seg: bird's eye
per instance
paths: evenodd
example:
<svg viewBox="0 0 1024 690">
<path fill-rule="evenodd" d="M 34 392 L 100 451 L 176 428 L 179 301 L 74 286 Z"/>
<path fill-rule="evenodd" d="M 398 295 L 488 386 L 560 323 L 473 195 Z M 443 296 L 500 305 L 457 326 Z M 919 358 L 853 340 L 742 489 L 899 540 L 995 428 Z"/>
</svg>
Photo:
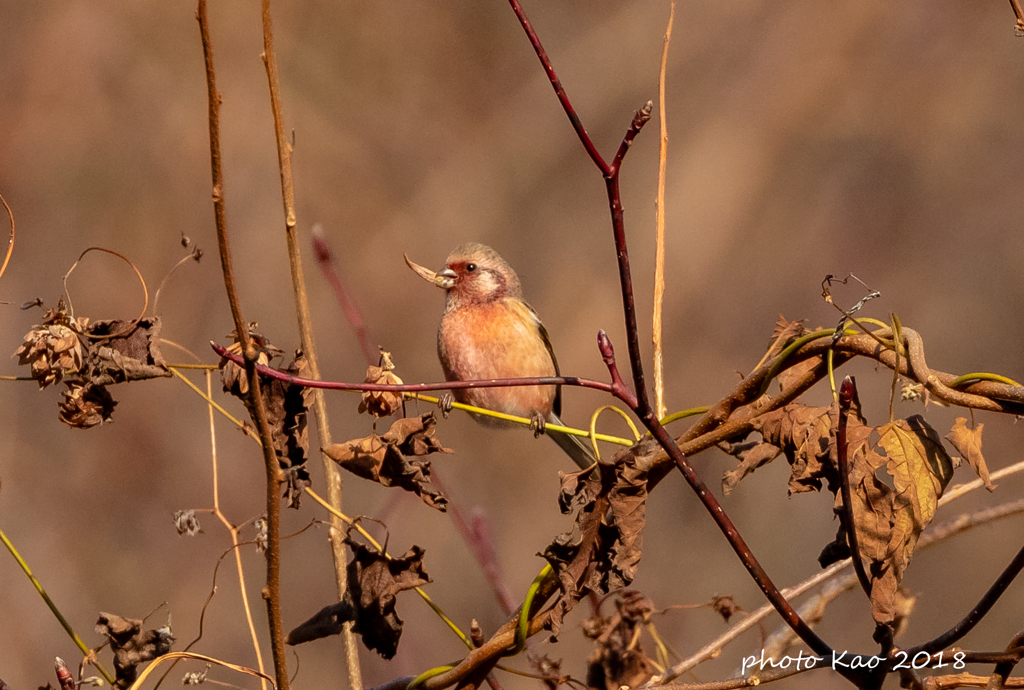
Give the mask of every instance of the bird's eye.
<svg viewBox="0 0 1024 690">
<path fill-rule="evenodd" d="M 470 263 L 466 265 L 466 270 L 468 273 L 472 273 L 476 271 L 477 269 L 477 265 L 473 263 Z"/>
</svg>

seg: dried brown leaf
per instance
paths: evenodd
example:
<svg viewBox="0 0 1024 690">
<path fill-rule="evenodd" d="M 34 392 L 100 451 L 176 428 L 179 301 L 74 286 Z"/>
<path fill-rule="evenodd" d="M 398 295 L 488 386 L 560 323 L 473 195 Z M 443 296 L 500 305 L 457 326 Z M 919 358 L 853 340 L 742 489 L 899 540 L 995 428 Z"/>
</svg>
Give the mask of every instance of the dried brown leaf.
<svg viewBox="0 0 1024 690">
<path fill-rule="evenodd" d="M 805 335 L 808 331 L 804 324 L 807 319 L 803 319 L 790 321 L 780 314 L 772 332 L 772 340 L 773 344 L 778 346 L 780 350 L 795 339 Z"/>
<path fill-rule="evenodd" d="M 171 376 L 159 348 L 161 324 L 159 316 L 130 322 L 119 320 L 107 320 L 94 322 L 84 330 L 85 340 L 88 344 L 88 353 L 80 378 L 102 385 Z"/>
<path fill-rule="evenodd" d="M 361 544 L 349 542 L 354 551 L 354 556 L 348 567 L 348 576 L 352 602 L 355 608 L 355 622 L 353 629 L 361 635 L 364 644 L 367 648 L 375 651 L 385 659 L 390 659 L 395 655 L 404 622 L 396 614 L 396 597 L 399 592 L 421 586 L 431 581 L 423 569 L 423 549 L 414 545 L 403 557 L 387 559 L 383 554 L 370 550 Z"/>
<path fill-rule="evenodd" d="M 557 536 L 542 553 L 559 578 L 562 594 L 552 613 L 551 628 L 556 634 L 563 617 L 582 597 L 591 592 L 602 595 L 632 583 L 642 552 L 642 535 L 645 522 L 648 470 L 661 448 L 649 438 L 641 447 L 621 452 L 610 465 L 600 465 L 596 471 L 586 471 L 562 476 L 562 490 L 558 499 L 564 513 L 576 505 L 580 506 L 573 530 Z"/>
<path fill-rule="evenodd" d="M 308 457 L 308 403 L 312 394 L 310 389 L 277 379 L 261 377 L 259 383 L 274 450 L 280 466 L 285 472 L 285 498 L 289 507 L 298 508 L 303 488 L 312 484 L 306 465 Z M 225 391 L 241 399 L 249 410 L 248 383 L 244 368 L 223 357 L 220 363 L 222 383 Z M 254 331 L 255 324 L 250 324 L 250 336 L 258 352 L 257 363 L 267 365 L 283 352 Z M 305 355 L 300 349 L 283 372 L 308 379 L 309 369 Z M 241 345 L 236 341 L 226 349 L 233 354 L 241 354 Z"/>
<path fill-rule="evenodd" d="M 384 436 L 371 435 L 367 437 L 334 444 L 324 449 L 325 453 L 344 468 L 361 477 L 378 483 L 386 487 L 397 486 L 416 494 L 428 505 L 442 511 L 446 509 L 447 500 L 430 482 L 430 461 L 405 458 L 401 450 L 433 452 L 451 452 L 433 438 L 433 429 L 436 422 L 431 412 L 418 417 L 398 420 Z"/>
<path fill-rule="evenodd" d="M 91 325 L 82 327 L 82 340 L 84 348 L 84 362 L 75 379 L 101 386 L 151 379 L 164 378 L 171 376 L 160 350 L 160 318 L 156 316 L 151 318 L 142 318 L 136 321 L 108 320 L 93 321 Z"/>
<path fill-rule="evenodd" d="M 724 446 L 723 450 L 738 457 L 742 463 L 723 478 L 723 489 L 728 492 L 735 488 L 738 482 L 755 470 L 773 460 L 782 452 L 791 466 L 789 489 L 790 494 L 822 489 L 823 480 L 828 482 L 830 488 L 835 485 L 837 478 L 834 462 L 830 458 L 830 447 L 834 422 L 829 407 L 811 407 L 797 403 L 793 403 L 758 417 L 753 422 L 754 429 L 762 435 L 762 442 L 731 444 Z M 852 415 L 851 424 L 856 425 L 856 415 Z"/>
<path fill-rule="evenodd" d="M 871 595 L 873 618 L 880 624 L 893 624 L 899 613 L 899 587 L 922 531 L 932 520 L 940 497 L 952 474 L 952 463 L 937 434 L 922 417 L 917 415 L 872 429 L 865 427 L 850 441 L 848 450 L 853 517 L 860 553 L 872 584 Z M 884 472 L 892 487 L 878 475 Z M 841 499 L 837 491 L 836 506 L 840 509 Z M 836 541 L 847 539 L 841 530 Z M 833 550 L 842 551 L 837 545 L 832 545 Z"/>
<path fill-rule="evenodd" d="M 176 511 L 173 518 L 178 535 L 191 537 L 203 532 L 200 521 L 196 516 L 194 509 Z"/>
<path fill-rule="evenodd" d="M 29 365 L 31 377 L 35 379 L 41 388 L 61 382 L 64 376 L 76 374 L 83 367 L 84 357 L 84 349 L 79 338 L 80 324 L 69 316 L 62 299 L 56 309 L 47 310 L 41 324 L 35 326 L 23 339 L 23 344 L 11 355 L 18 357 L 18 365 Z"/>
<path fill-rule="evenodd" d="M 226 358 L 222 358 L 219 364 L 222 383 L 224 391 L 244 401 L 248 393 L 248 382 L 244 368 Z M 283 351 L 272 344 L 255 330 L 259 326 L 255 321 L 248 325 L 249 334 L 257 353 L 256 364 L 268 366 L 272 360 L 282 355 Z M 238 356 L 242 356 L 242 349 L 236 331 L 231 334 L 233 341 L 226 349 L 228 353 Z"/>
<path fill-rule="evenodd" d="M 435 437 L 437 421 L 435 415 L 431 412 L 415 417 L 402 418 L 394 422 L 388 432 L 383 435 L 384 440 L 395 445 L 402 454 L 408 456 L 422 456 L 435 453 L 452 453 L 451 449 L 444 447 Z"/>
<path fill-rule="evenodd" d="M 618 690 L 623 687 L 639 687 L 652 677 L 655 666 L 651 662 L 638 641 L 642 629 L 648 622 L 650 616 L 655 610 L 653 603 L 639 591 L 625 590 L 615 600 L 617 614 L 611 619 L 596 615 L 583 624 L 587 636 L 595 640 L 595 648 L 587 658 L 587 687 L 603 690 Z"/>
<path fill-rule="evenodd" d="M 992 483 L 987 465 L 982 453 L 982 432 L 985 424 L 979 423 L 973 429 L 966 426 L 967 419 L 959 416 L 955 421 L 953 428 L 945 437 L 976 472 L 983 482 L 987 490 L 992 491 L 998 486 Z"/>
<path fill-rule="evenodd" d="M 732 595 L 725 596 L 714 596 L 711 602 L 711 608 L 722 617 L 725 623 L 729 622 L 732 616 L 743 610 L 735 601 Z"/>
<path fill-rule="evenodd" d="M 359 413 L 368 412 L 378 418 L 389 416 L 401 410 L 403 399 L 402 394 L 389 391 L 367 391 L 362 394 L 360 404 L 358 409 Z M 404 382 L 391 371 L 394 367 L 389 353 L 382 351 L 381 366 L 370 365 L 367 369 L 365 383 L 392 385 L 402 384 Z"/>
<path fill-rule="evenodd" d="M 341 466 L 360 477 L 382 483 L 379 472 L 387 453 L 392 450 L 392 446 L 376 435 L 333 444 L 324 449 L 325 453 Z"/>
<path fill-rule="evenodd" d="M 718 444 L 721 450 L 736 457 L 740 460 L 740 464 L 734 469 L 726 472 L 723 477 L 722 484 L 724 494 L 729 495 L 742 479 L 757 469 L 773 460 L 782 453 L 782 449 L 764 441 L 759 442 L 727 443 Z"/>
<path fill-rule="evenodd" d="M 351 592 L 347 590 L 345 600 L 325 607 L 288 633 L 284 643 L 293 646 L 341 633 L 345 622 L 356 621 L 356 612 L 351 600 Z"/>
<path fill-rule="evenodd" d="M 114 660 L 116 687 L 127 688 L 135 681 L 137 674 L 137 666 L 145 661 L 149 661 L 170 652 L 175 639 L 168 627 L 143 631 L 143 620 L 124 618 L 110 613 L 100 613 L 95 630 L 107 638 L 114 654 Z"/>
<path fill-rule="evenodd" d="M 63 401 L 58 403 L 58 416 L 60 421 L 74 428 L 87 429 L 111 420 L 114 408 L 117 404 L 104 386 L 87 383 L 83 385 L 75 381 L 64 381 L 68 389 L 62 393 Z"/>
<path fill-rule="evenodd" d="M 308 449 L 308 436 L 307 419 L 308 401 L 312 394 L 310 389 L 276 379 L 260 379 L 260 385 L 274 448 L 280 467 L 286 472 L 286 484 L 285 497 L 290 508 L 298 508 L 303 487 L 308 486 L 312 483 L 306 465 Z M 303 352 L 297 351 L 292 363 L 283 371 L 299 377 L 308 378 L 308 364 Z"/>
</svg>

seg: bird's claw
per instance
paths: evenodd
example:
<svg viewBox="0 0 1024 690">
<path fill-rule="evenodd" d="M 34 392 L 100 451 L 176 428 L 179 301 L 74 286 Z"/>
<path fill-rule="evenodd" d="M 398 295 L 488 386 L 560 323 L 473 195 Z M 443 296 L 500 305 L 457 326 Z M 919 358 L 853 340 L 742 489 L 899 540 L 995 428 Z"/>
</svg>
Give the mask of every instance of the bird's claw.
<svg viewBox="0 0 1024 690">
<path fill-rule="evenodd" d="M 534 413 L 531 418 L 530 427 L 534 434 L 535 438 L 540 436 L 546 433 L 546 419 L 539 413 Z"/>
<path fill-rule="evenodd" d="M 437 403 L 443 418 L 447 419 L 453 407 L 453 396 L 451 392 L 447 391 L 440 395 Z"/>
</svg>

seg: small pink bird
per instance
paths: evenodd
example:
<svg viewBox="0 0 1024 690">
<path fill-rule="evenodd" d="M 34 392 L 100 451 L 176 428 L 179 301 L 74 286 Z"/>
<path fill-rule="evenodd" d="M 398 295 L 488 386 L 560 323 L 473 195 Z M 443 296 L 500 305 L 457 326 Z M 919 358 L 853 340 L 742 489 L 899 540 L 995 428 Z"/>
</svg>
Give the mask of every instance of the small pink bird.
<svg viewBox="0 0 1024 690">
<path fill-rule="evenodd" d="M 437 338 L 438 354 L 447 381 L 457 381 L 502 378 L 559 376 L 559 369 L 547 332 L 536 313 L 523 299 L 519 278 L 513 269 L 490 247 L 477 243 L 466 243 L 452 251 L 443 270 L 435 273 L 406 259 L 407 264 L 423 278 L 446 290 L 446 303 Z M 455 399 L 462 403 L 535 420 L 542 428 L 545 423 L 560 425 L 560 386 L 521 386 L 517 387 L 458 389 L 453 391 Z M 595 459 L 589 448 L 577 437 L 552 431 L 550 435 L 581 468 L 593 467 Z M 477 422 L 490 427 L 513 427 L 512 423 L 486 416 L 476 416 Z"/>
</svg>

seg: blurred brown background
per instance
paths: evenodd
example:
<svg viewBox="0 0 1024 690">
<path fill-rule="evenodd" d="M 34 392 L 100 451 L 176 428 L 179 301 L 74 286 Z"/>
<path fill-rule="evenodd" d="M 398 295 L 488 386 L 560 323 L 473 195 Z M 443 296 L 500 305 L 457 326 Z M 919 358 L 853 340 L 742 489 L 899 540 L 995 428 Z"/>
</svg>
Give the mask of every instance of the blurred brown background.
<svg viewBox="0 0 1024 690">
<path fill-rule="evenodd" d="M 865 312 L 885 320 L 891 310 L 924 335 L 931 366 L 954 372 L 986 370 L 1021 379 L 1024 144 L 1024 48 L 1006 2 L 679 2 L 668 73 L 668 290 L 665 315 L 668 404 L 672 410 L 716 402 L 759 360 L 778 314 L 829 326 L 837 314 L 819 298 L 823 275 L 855 273 L 884 295 Z M 298 215 L 324 376 L 338 380 L 361 380 L 366 363 L 309 251 L 309 227 L 322 223 L 377 342 L 392 351 L 406 382 L 440 379 L 433 341 L 443 297 L 404 268 L 401 253 L 436 269 L 453 246 L 470 239 L 494 245 L 520 273 L 528 298 L 545 320 L 565 373 L 604 378 L 594 334 L 604 327 L 625 357 L 615 260 L 603 182 L 575 137 L 509 7 L 500 1 L 389 2 L 276 2 L 274 17 L 287 128 L 294 131 Z M 52 306 L 62 292 L 61 278 L 84 248 L 97 245 L 128 255 L 154 288 L 180 257 L 183 232 L 207 253 L 171 277 L 159 304 L 164 336 L 213 362 L 207 343 L 232 331 L 216 254 L 210 186 L 205 84 L 193 2 L 0 2 L 0 189 L 17 215 L 15 254 L 0 287 L 0 351 L 11 354 L 41 313 L 17 308 L 37 296 Z M 0 523 L 86 642 L 99 610 L 140 617 L 166 600 L 180 646 L 192 639 L 227 535 L 209 516 L 198 539 L 179 539 L 170 520 L 175 509 L 211 506 L 208 409 L 176 379 L 116 387 L 115 423 L 83 433 L 56 421 L 57 390 L 4 381 L 0 404 Z M 257 4 L 223 0 L 210 7 L 222 108 L 228 218 L 245 315 L 282 349 L 297 347 Z M 574 103 L 602 152 L 611 157 L 635 109 L 655 96 L 668 1 L 547 2 L 525 5 Z M 509 587 L 520 597 L 543 564 L 535 554 L 571 521 L 556 511 L 557 470 L 569 467 L 553 443 L 522 433 L 493 433 L 454 413 L 438 434 L 456 453 L 434 462 L 455 503 L 486 512 Z M 653 494 L 638 587 L 663 608 L 731 594 L 750 611 L 763 599 L 681 479 L 675 477 Z M 815 573 L 817 551 L 835 535 L 829 495 L 785 496 L 787 469 L 779 464 L 748 478 L 724 503 L 777 584 L 790 585 Z M 973 605 L 1020 545 L 1020 518 L 980 529 L 916 557 L 905 584 L 920 606 L 902 643 L 908 646 L 947 629 Z M 490 632 L 502 621 L 494 598 L 448 518 L 409 498 L 388 506 L 391 551 L 424 545 L 433 598 L 464 628 L 474 616 Z M 0 553 L 0 676 L 16 690 L 52 682 L 52 657 L 78 654 L 9 556 Z M 624 166 L 622 185 L 645 346 L 649 343 L 657 120 L 639 137 Z M 398 603 L 407 631 L 392 663 L 362 653 L 368 686 L 448 662 L 465 651 L 414 594 Z M 334 599 L 330 558 L 322 527 L 283 544 L 284 617 L 289 628 Z M 77 315 L 132 319 L 142 306 L 137 281 L 123 263 L 93 253 L 69 280 Z M 251 441 L 218 419 L 222 505 L 237 523 L 262 511 L 262 463 Z M 254 665 L 231 567 L 223 568 L 198 652 Z M 869 609 L 858 595 L 834 602 L 820 632 L 838 647 L 871 651 Z M 694 609 L 657 618 L 659 631 L 685 657 L 726 628 L 712 612 Z M 336 637 L 299 648 L 297 687 L 343 687 L 341 646 Z M 963 646 L 999 650 L 1021 626 L 1024 584 L 1018 581 Z M 1023 433 L 1010 419 L 976 415 L 986 424 L 985 451 L 994 469 L 1018 460 Z M 579 631 L 582 606 L 554 646 L 537 644 L 580 678 L 588 648 Z M 328 401 L 337 440 L 369 433 L 354 394 L 332 394 Z M 860 386 L 870 422 L 885 420 L 890 375 L 859 364 Z M 381 515 L 391 495 L 349 476 L 344 507 L 349 514 Z M 994 496 L 978 491 L 938 515 L 939 520 L 1021 494 L 1020 479 L 1007 479 Z M 695 677 L 724 678 L 760 641 L 751 633 Z M 583 426 L 603 396 L 567 389 L 564 419 Z M 265 616 L 258 595 L 263 560 L 247 546 L 249 589 L 260 630 Z M 716 451 L 694 461 L 715 490 L 730 460 Z M 285 518 L 286 533 L 323 514 L 309 500 Z M 846 687 L 845 682 L 818 672 L 778 687 Z M 928 417 L 944 435 L 956 413 L 931 407 Z M 210 677 L 251 687 L 249 680 L 215 669 Z M 507 676 L 506 688 L 536 687 L 533 682 Z M 600 422 L 611 433 L 627 432 L 609 415 Z M 848 305 L 862 295 L 853 288 L 836 293 Z M 8 359 L 2 374 L 24 374 Z M 316 458 L 314 489 L 324 488 Z M 189 359 L 166 346 L 169 361 Z"/>
</svg>

